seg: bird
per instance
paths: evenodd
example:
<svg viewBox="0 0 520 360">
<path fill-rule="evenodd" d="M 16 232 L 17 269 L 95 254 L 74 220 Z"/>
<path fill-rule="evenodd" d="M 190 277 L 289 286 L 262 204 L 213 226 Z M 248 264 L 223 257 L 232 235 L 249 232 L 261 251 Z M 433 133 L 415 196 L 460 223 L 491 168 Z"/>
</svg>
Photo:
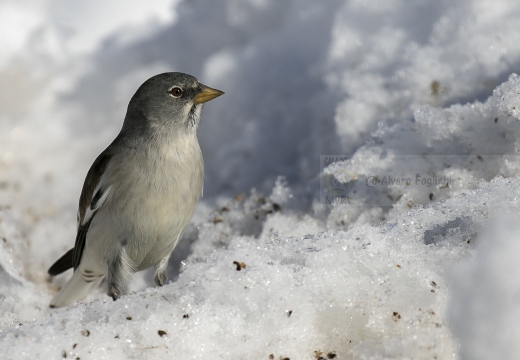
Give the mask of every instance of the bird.
<svg viewBox="0 0 520 360">
<path fill-rule="evenodd" d="M 194 76 L 178 72 L 167 72 L 150 77 L 138 89 L 129 102 L 121 130 L 111 144 L 97 157 L 87 173 L 81 192 L 77 217 L 77 231 L 74 247 L 67 252 L 49 268 L 48 275 L 55 276 L 73 267 L 73 275 L 49 303 L 51 308 L 69 305 L 83 299 L 106 278 L 107 294 L 115 301 L 124 294 L 128 282 L 134 273 L 154 266 L 154 283 L 162 287 L 167 281 L 167 265 L 172 252 L 192 217 L 196 205 L 203 192 L 204 163 L 197 136 L 197 132 L 203 104 L 225 93 L 200 83 Z"/>
</svg>

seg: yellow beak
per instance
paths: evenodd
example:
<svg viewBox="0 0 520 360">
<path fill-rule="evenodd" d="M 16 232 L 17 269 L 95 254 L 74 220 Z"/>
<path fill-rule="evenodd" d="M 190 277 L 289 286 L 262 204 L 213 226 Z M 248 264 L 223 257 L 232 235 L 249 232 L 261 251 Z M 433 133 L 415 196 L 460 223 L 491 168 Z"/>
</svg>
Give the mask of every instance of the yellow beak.
<svg viewBox="0 0 520 360">
<path fill-rule="evenodd" d="M 222 91 L 208 87 L 204 85 L 201 85 L 202 89 L 194 98 L 194 102 L 195 104 L 204 103 L 224 94 Z"/>
</svg>

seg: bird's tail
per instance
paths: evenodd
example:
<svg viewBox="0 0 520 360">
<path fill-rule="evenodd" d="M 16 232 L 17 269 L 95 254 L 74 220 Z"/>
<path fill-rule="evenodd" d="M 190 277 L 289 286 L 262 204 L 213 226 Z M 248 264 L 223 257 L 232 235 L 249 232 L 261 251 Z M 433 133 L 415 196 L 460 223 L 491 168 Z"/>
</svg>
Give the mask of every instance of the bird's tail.
<svg viewBox="0 0 520 360">
<path fill-rule="evenodd" d="M 54 276 L 55 276 L 64 272 L 69 269 L 74 267 L 73 254 L 74 249 L 71 249 L 60 258 L 49 268 L 48 273 L 49 275 Z"/>
<path fill-rule="evenodd" d="M 98 287 L 103 279 L 105 274 L 96 273 L 81 269 L 81 266 L 74 272 L 72 277 L 59 292 L 55 295 L 50 304 L 50 308 L 65 306 L 76 302 L 87 296 L 89 292 Z"/>
</svg>

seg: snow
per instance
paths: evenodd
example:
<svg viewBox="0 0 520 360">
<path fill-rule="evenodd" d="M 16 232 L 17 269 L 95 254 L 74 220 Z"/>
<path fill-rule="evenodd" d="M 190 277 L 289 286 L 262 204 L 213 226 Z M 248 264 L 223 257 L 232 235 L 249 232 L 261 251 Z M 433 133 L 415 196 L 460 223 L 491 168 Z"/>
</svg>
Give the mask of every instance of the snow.
<svg viewBox="0 0 520 360">
<path fill-rule="evenodd" d="M 225 0 L 124 2 L 28 1 L 0 3 L 0 32 L 4 51 L 0 55 L 0 251 L 0 352 L 8 359 L 59 358 L 101 359 L 156 358 L 203 359 L 491 359 L 516 359 L 520 355 L 518 318 L 520 309 L 519 263 L 520 151 L 520 95 L 519 4 L 509 1 L 326 1 Z M 129 294 L 114 303 L 101 289 L 76 305 L 49 310 L 49 300 L 71 273 L 49 280 L 45 270 L 74 243 L 77 200 L 88 166 L 119 130 L 129 98 L 145 79 L 162 71 L 184 71 L 227 93 L 205 107 L 198 132 L 206 163 L 205 192 L 182 243 L 176 248 L 169 265 L 170 284 L 154 288 L 149 270 L 136 275 Z"/>
</svg>

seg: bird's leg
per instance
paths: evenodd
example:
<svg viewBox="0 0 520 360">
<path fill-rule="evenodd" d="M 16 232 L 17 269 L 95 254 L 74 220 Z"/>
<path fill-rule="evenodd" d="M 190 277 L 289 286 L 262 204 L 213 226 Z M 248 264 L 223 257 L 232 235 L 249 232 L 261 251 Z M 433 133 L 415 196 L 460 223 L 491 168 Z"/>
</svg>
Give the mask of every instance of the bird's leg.
<svg viewBox="0 0 520 360">
<path fill-rule="evenodd" d="M 107 275 L 108 288 L 107 295 L 111 296 L 114 301 L 118 299 L 122 294 L 125 287 L 126 281 L 132 272 L 131 269 L 131 262 L 128 258 L 123 244 L 118 244 L 117 248 L 112 255 L 108 263 L 108 277 Z"/>
<path fill-rule="evenodd" d="M 162 286 L 167 282 L 168 278 L 167 270 L 168 264 L 169 259 L 171 254 L 167 254 L 169 255 L 165 257 L 155 266 L 155 270 L 154 281 L 156 285 Z"/>
</svg>

